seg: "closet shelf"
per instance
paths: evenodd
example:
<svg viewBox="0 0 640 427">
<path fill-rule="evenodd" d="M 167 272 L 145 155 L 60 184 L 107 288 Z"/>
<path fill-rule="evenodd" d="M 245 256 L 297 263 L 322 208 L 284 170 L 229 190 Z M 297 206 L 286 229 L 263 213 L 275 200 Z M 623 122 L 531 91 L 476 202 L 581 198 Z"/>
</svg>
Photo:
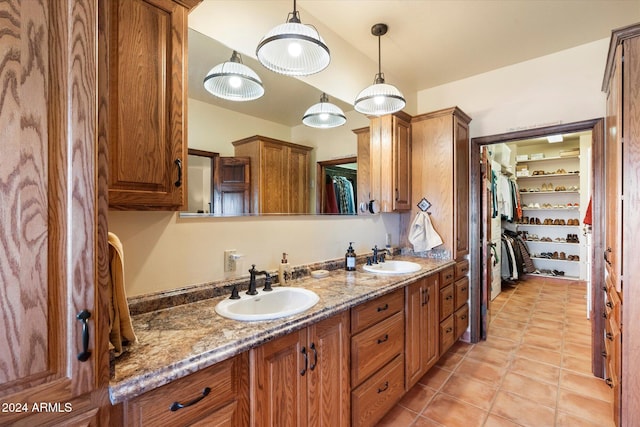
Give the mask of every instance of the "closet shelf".
<svg viewBox="0 0 640 427">
<path fill-rule="evenodd" d="M 534 260 L 549 261 L 560 262 L 575 263 L 579 263 L 580 261 L 569 260 L 565 259 L 566 260 L 549 258 L 537 257 L 531 256 L 531 259 Z"/>
<path fill-rule="evenodd" d="M 579 207 L 574 207 L 568 208 L 570 207 L 560 208 L 524 208 L 523 206 L 522 210 L 525 211 L 575 211 L 579 210 Z"/>
<path fill-rule="evenodd" d="M 522 195 L 533 194 L 537 195 L 544 194 L 565 194 L 570 193 L 575 194 L 579 194 L 579 191 L 520 191 L 519 194 Z"/>
<path fill-rule="evenodd" d="M 564 242 L 552 241 L 552 242 L 536 240 L 525 240 L 527 244 L 528 243 L 533 243 L 546 244 L 550 244 L 571 245 L 579 246 L 579 243 Z"/>
<path fill-rule="evenodd" d="M 555 157 L 550 157 L 539 159 L 531 159 L 523 161 L 519 161 L 515 163 L 517 164 L 522 164 L 540 162 L 547 161 L 560 160 L 573 159 L 581 157 L 578 155 L 574 155 L 572 156 L 565 156 L 559 157 L 561 156 Z"/>
<path fill-rule="evenodd" d="M 563 177 L 578 177 L 581 175 L 578 173 L 568 173 L 564 174 L 552 174 L 534 175 L 522 176 L 518 176 L 518 180 L 524 179 L 539 178 Z"/>
<path fill-rule="evenodd" d="M 580 226 L 578 225 L 563 225 L 535 224 L 517 224 L 518 227 L 555 227 L 576 228 L 580 228 Z"/>
</svg>

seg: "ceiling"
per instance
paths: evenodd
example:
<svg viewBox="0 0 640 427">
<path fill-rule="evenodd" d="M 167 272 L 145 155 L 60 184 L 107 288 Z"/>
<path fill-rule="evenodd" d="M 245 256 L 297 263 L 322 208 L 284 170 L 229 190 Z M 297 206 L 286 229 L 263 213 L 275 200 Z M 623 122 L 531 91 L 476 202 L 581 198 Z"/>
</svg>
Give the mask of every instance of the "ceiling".
<svg viewBox="0 0 640 427">
<path fill-rule="evenodd" d="M 640 22 L 640 0 L 334 0 L 304 0 L 296 2 L 302 23 L 316 25 L 332 52 L 332 68 L 338 68 L 346 55 L 356 69 L 363 62 L 370 77 L 361 83 L 362 89 L 371 83 L 377 70 L 378 56 L 378 40 L 371 34 L 371 26 L 381 21 L 389 26 L 389 32 L 382 39 L 382 69 L 389 83 L 398 87 L 405 95 L 482 73 L 609 37 L 612 29 Z M 245 64 L 263 34 L 272 27 L 285 21 L 288 13 L 293 9 L 293 2 L 284 0 L 239 1 L 206 0 L 189 15 L 190 27 L 194 23 L 204 33 L 208 23 L 213 32 L 226 30 L 225 43 L 229 46 L 237 41 L 239 47 L 231 46 L 245 53 Z M 271 73 L 259 65 L 254 70 L 262 76 Z M 311 105 L 304 96 L 302 112 Z M 284 123 L 293 119 L 282 117 L 272 119 Z M 317 102 L 321 93 L 316 88 L 313 102 Z M 301 112 L 297 106 L 295 120 L 299 123 Z"/>
</svg>

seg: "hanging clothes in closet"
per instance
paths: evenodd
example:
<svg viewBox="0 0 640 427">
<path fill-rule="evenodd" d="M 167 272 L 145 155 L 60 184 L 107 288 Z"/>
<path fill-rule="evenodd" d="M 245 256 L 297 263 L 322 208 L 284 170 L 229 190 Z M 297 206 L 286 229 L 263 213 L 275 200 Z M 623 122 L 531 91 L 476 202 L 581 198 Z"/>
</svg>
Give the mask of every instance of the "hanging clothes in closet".
<svg viewBox="0 0 640 427">
<path fill-rule="evenodd" d="M 503 280 L 514 281 L 521 280 L 526 273 L 533 273 L 535 269 L 527 247 L 521 236 L 509 230 L 505 230 L 501 236 L 502 246 L 501 250 L 502 256 L 501 275 Z"/>
<path fill-rule="evenodd" d="M 512 222 L 522 217 L 522 208 L 520 199 L 518 186 L 514 178 L 501 173 L 492 174 L 492 189 L 494 193 L 492 201 L 494 205 L 492 209 L 494 216 L 501 215 L 502 219 Z"/>
<path fill-rule="evenodd" d="M 345 214 L 356 215 L 356 189 L 355 184 L 357 175 L 356 171 L 344 168 L 326 168 L 325 189 L 324 213 Z"/>
</svg>

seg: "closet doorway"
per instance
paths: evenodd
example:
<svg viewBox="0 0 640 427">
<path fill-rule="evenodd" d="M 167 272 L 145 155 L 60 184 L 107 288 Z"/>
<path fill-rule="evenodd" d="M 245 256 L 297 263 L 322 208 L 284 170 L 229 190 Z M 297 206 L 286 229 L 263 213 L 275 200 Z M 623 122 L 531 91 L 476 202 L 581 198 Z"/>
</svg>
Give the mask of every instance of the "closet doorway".
<svg viewBox="0 0 640 427">
<path fill-rule="evenodd" d="M 600 344 L 604 328 L 602 317 L 593 313 L 601 313 L 604 303 L 601 290 L 604 268 L 602 259 L 603 231 L 601 199 L 604 173 L 603 156 L 604 144 L 603 119 L 594 120 L 471 139 L 471 212 L 478 212 L 471 219 L 470 263 L 472 272 L 471 301 L 471 342 L 478 342 L 490 334 L 491 300 L 499 294 L 501 285 L 520 281 L 526 286 L 527 277 L 551 277 L 590 282 L 588 316 L 591 320 L 592 347 L 592 372 L 602 378 L 604 370 Z M 590 199 L 592 224 L 589 229 L 583 222 Z M 552 143 L 547 138 L 553 136 L 563 136 L 563 142 Z"/>
<path fill-rule="evenodd" d="M 357 215 L 357 174 L 358 172 L 357 157 L 354 156 L 317 162 L 316 181 L 316 214 L 326 214 Z"/>
</svg>

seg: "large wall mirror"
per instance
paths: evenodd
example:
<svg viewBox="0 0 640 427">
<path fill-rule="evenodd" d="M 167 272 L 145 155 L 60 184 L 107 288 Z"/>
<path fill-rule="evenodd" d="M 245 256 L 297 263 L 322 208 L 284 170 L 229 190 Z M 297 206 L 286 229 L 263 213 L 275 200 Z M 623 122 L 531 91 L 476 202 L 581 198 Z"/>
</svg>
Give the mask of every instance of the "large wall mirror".
<svg viewBox="0 0 640 427">
<path fill-rule="evenodd" d="M 211 68 L 230 59 L 234 49 L 190 27 L 189 31 L 188 80 L 188 113 L 189 173 L 188 178 L 189 206 L 182 216 L 198 216 L 202 215 L 225 216 L 279 214 L 318 214 L 349 215 L 355 214 L 348 200 L 351 196 L 355 207 L 357 166 L 357 137 L 351 130 L 368 125 L 368 119 L 354 112 L 352 105 L 330 97 L 331 102 L 339 106 L 347 115 L 347 123 L 339 128 L 327 129 L 310 128 L 302 124 L 302 116 L 309 107 L 319 101 L 323 91 L 298 79 L 273 73 L 249 56 L 242 56 L 242 62 L 254 70 L 261 78 L 265 89 L 265 95 L 255 101 L 235 102 L 215 97 L 203 88 L 203 79 Z M 295 182 L 272 181 L 259 174 L 266 170 L 273 172 L 284 162 L 285 175 L 290 168 L 308 168 L 308 179 L 296 178 Z M 271 149 L 266 156 L 270 159 L 265 164 L 256 153 Z M 298 178 L 301 172 L 297 169 L 290 173 Z M 283 200 L 274 200 L 278 193 L 284 194 Z M 227 182 L 226 190 L 220 188 L 220 182 Z M 302 199 L 296 195 L 296 190 L 306 198 Z M 221 167 L 221 162 L 234 166 Z M 257 181 L 270 181 L 257 186 Z M 192 13 L 198 13 L 197 7 Z"/>
</svg>

